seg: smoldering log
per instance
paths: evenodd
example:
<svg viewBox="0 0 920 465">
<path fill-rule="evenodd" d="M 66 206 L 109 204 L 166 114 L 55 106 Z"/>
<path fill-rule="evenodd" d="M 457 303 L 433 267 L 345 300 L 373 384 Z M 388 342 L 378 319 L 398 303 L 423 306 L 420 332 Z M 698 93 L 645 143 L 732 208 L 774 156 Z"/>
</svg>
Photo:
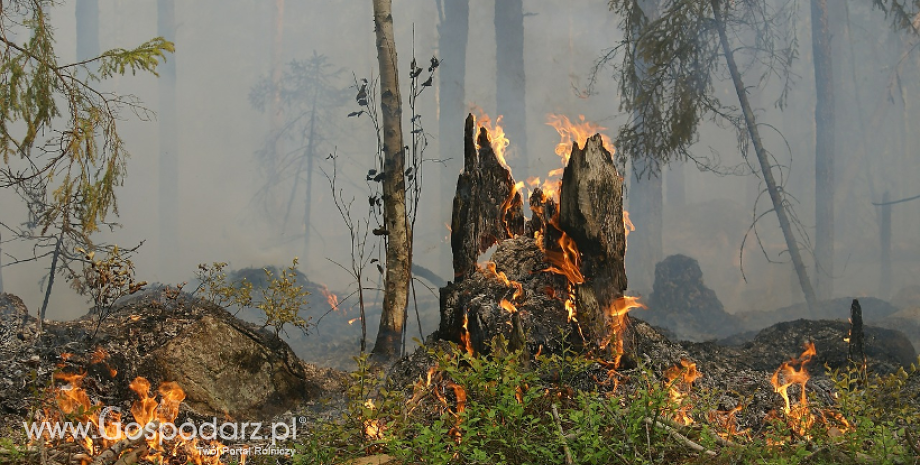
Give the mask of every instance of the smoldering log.
<svg viewBox="0 0 920 465">
<path fill-rule="evenodd" d="M 577 286 L 578 318 L 583 329 L 591 333 L 597 342 L 607 331 L 607 314 L 618 298 L 622 297 L 627 285 L 625 266 L 626 236 L 623 218 L 623 181 L 616 169 L 611 153 L 604 148 L 602 139 L 598 134 L 587 140 L 583 149 L 574 144 L 570 159 L 564 171 L 560 196 L 560 227 L 576 244 L 581 256 L 580 269 L 585 281 Z"/>
<path fill-rule="evenodd" d="M 488 132 L 483 128 L 476 134 L 473 116 L 469 115 L 466 120 L 464 134 L 464 169 L 458 179 L 453 205 L 451 229 L 451 241 L 455 281 L 461 281 L 475 271 L 479 255 L 500 241 L 511 238 L 524 233 L 523 201 L 510 172 L 499 160 L 489 140 Z"/>
</svg>

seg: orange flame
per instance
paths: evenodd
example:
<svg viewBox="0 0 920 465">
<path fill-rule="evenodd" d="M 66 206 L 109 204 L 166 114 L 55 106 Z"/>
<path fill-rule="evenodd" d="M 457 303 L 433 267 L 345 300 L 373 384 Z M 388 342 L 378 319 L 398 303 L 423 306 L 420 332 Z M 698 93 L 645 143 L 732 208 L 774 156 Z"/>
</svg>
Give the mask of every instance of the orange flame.
<svg viewBox="0 0 920 465">
<path fill-rule="evenodd" d="M 339 304 L 339 300 L 337 296 L 329 290 L 325 285 L 321 285 L 321 292 L 326 299 L 328 304 L 329 304 L 331 309 L 338 310 Z"/>
<path fill-rule="evenodd" d="M 461 344 L 466 352 L 470 355 L 475 355 L 475 352 L 472 347 L 470 340 L 470 335 L 468 329 L 468 315 L 464 312 L 462 332 L 460 336 L 461 340 Z"/>
<path fill-rule="evenodd" d="M 775 392 L 779 393 L 784 401 L 783 413 L 790 422 L 790 427 L 798 434 L 803 437 L 807 437 L 807 430 L 814 424 L 815 419 L 808 406 L 806 391 L 806 384 L 810 377 L 804 366 L 816 355 L 816 350 L 813 342 L 806 342 L 804 351 L 799 358 L 795 358 L 782 364 L 774 373 L 770 380 Z M 787 389 L 794 384 L 798 385 L 800 390 L 800 399 L 798 405 L 792 406 Z M 782 381 L 779 380 L 782 373 Z"/>
<path fill-rule="evenodd" d="M 555 148 L 555 153 L 562 157 L 563 167 L 568 163 L 573 143 L 576 143 L 583 148 L 588 138 L 598 133 L 601 133 L 602 141 L 605 148 L 612 153 L 614 152 L 613 144 L 607 136 L 602 133 L 606 128 L 590 121 L 586 121 L 584 115 L 579 115 L 579 122 L 575 123 L 571 122 L 565 115 L 547 114 L 547 125 L 551 126 L 556 130 L 560 137 L 560 141 Z"/>
<path fill-rule="evenodd" d="M 624 347 L 625 333 L 627 321 L 626 317 L 629 311 L 634 308 L 647 308 L 644 304 L 640 303 L 638 297 L 628 296 L 624 296 L 615 300 L 607 309 L 606 313 L 608 325 L 608 333 L 607 340 L 601 344 L 602 349 L 613 342 L 614 346 L 614 367 L 617 368 L 624 352 Z"/>
<path fill-rule="evenodd" d="M 698 371 L 695 363 L 682 359 L 679 366 L 676 365 L 665 371 L 664 375 L 666 379 L 666 383 L 669 388 L 669 394 L 671 405 L 675 408 L 673 420 L 678 423 L 687 426 L 691 425 L 695 422 L 689 413 L 691 406 L 685 402 L 689 395 L 693 382 L 702 376 Z"/>
<path fill-rule="evenodd" d="M 631 221 L 629 216 L 629 212 L 624 209 L 623 212 L 624 232 L 627 239 L 630 232 L 635 231 L 635 227 Z"/>
<path fill-rule="evenodd" d="M 516 300 L 523 296 L 524 294 L 523 288 L 521 283 L 516 281 L 512 281 L 507 277 L 506 273 L 497 271 L 496 265 L 494 262 L 490 261 L 485 263 L 485 269 L 480 268 L 485 275 L 499 280 L 506 286 L 515 288 L 515 291 L 512 297 L 512 300 Z"/>
<path fill-rule="evenodd" d="M 500 303 L 500 307 L 506 310 L 510 313 L 516 313 L 517 309 L 511 302 L 506 299 L 502 299 Z"/>
<path fill-rule="evenodd" d="M 505 158 L 505 153 L 507 148 L 510 144 L 509 140 L 506 136 L 501 124 L 503 116 L 499 115 L 496 119 L 493 125 L 490 117 L 483 112 L 481 108 L 473 108 L 479 115 L 475 117 L 477 128 L 485 128 L 488 134 L 488 138 L 495 154 L 501 165 L 510 170 Z M 477 145 L 477 149 L 481 149 L 478 145 L 478 131 L 475 137 Z"/>
</svg>

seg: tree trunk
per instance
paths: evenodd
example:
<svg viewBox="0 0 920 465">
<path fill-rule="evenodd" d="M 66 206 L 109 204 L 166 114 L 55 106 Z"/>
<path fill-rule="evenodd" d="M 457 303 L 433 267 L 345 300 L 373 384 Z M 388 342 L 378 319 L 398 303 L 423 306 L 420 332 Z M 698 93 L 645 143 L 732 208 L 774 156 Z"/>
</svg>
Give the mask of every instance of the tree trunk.
<svg viewBox="0 0 920 465">
<path fill-rule="evenodd" d="M 159 94 L 158 113 L 157 118 L 159 130 L 159 190 L 158 194 L 159 224 L 159 268 L 161 277 L 168 276 L 171 271 L 171 258 L 178 247 L 177 227 L 178 223 L 179 199 L 178 193 L 179 187 L 177 109 L 176 87 L 177 73 L 176 61 L 179 56 L 175 54 L 158 67 L 159 77 L 158 81 Z M 158 34 L 167 40 L 175 42 L 176 38 L 175 15 L 175 0 L 157 0 L 158 22 Z"/>
<path fill-rule="evenodd" d="M 77 44 L 76 57 L 78 61 L 94 58 L 100 55 L 99 34 L 99 13 L 98 0 L 77 0 L 76 5 L 76 20 Z"/>
<path fill-rule="evenodd" d="M 604 147 L 600 135 L 594 135 L 587 140 L 583 149 L 573 149 L 569 162 L 564 170 L 560 195 L 559 222 L 560 227 L 576 244 L 581 257 L 580 270 L 585 282 L 578 283 L 576 288 L 578 320 L 590 346 L 596 343 L 602 348 L 609 345 L 611 336 L 622 334 L 622 315 L 614 309 L 615 302 L 624 295 L 627 285 L 627 278 L 625 266 L 626 238 L 623 218 L 622 179 L 617 172 L 612 156 Z"/>
<path fill-rule="evenodd" d="M 454 194 L 453 189 L 457 174 L 461 171 L 462 161 L 457 155 L 461 154 L 463 149 L 463 136 L 462 129 L 466 108 L 464 83 L 469 23 L 469 0 L 437 0 L 444 10 L 438 26 L 439 36 L 438 50 L 441 61 L 438 71 L 439 88 L 439 132 L 438 139 L 439 147 L 438 158 L 442 161 L 439 212 L 449 212 L 447 207 L 451 205 Z M 448 276 L 451 268 L 451 255 L 448 247 L 439 247 L 440 260 L 439 275 Z M 448 216 L 441 216 L 437 225 L 445 224 L 451 220 Z"/>
<path fill-rule="evenodd" d="M 646 295 L 651 292 L 654 280 L 654 267 L 662 258 L 663 196 L 663 184 L 660 172 L 653 172 L 646 156 L 651 154 L 641 154 L 632 159 L 632 174 L 630 186 L 627 195 L 631 212 L 630 218 L 639 233 L 633 236 L 632 247 L 627 266 L 631 277 L 631 289 Z M 654 0 L 645 0 L 640 3 L 645 16 L 651 21 L 657 17 L 658 2 Z M 635 56 L 637 72 L 645 75 L 648 64 L 639 56 Z M 638 113 L 634 115 L 637 124 L 641 124 L 642 117 Z"/>
<path fill-rule="evenodd" d="M 272 92 L 269 104 L 270 129 L 269 133 L 272 138 L 272 144 L 270 148 L 269 158 L 272 164 L 277 164 L 284 150 L 282 146 L 281 135 L 284 117 L 281 102 L 281 83 L 283 75 L 283 58 L 284 14 L 285 0 L 274 0 L 272 12 L 272 35 L 270 65 L 271 72 Z M 271 167 L 270 173 L 277 173 L 277 165 Z"/>
<path fill-rule="evenodd" d="M 645 170 L 646 158 L 634 158 L 631 180 L 627 195 L 629 202 L 630 219 L 637 232 L 629 241 L 630 253 L 627 259 L 627 267 L 629 271 L 631 291 L 647 296 L 651 292 L 654 281 L 654 267 L 662 258 L 663 238 L 663 186 L 661 173 L 646 175 L 640 174 Z"/>
<path fill-rule="evenodd" d="M 503 127 L 510 142 L 508 162 L 518 172 L 526 175 L 529 171 L 526 128 L 524 48 L 524 29 L 523 0 L 500 0 L 495 2 L 495 16 L 494 20 L 496 40 L 497 80 L 497 114 L 503 116 Z"/>
<path fill-rule="evenodd" d="M 834 174 L 834 129 L 835 125 L 833 76 L 828 8 L 827 0 L 811 0 L 811 19 L 816 95 L 815 121 L 816 131 L 815 174 L 815 219 L 816 223 L 815 242 L 815 287 L 818 298 L 827 299 L 831 297 L 833 290 L 834 256 L 834 201 L 835 197 Z"/>
<path fill-rule="evenodd" d="M 394 39 L 391 0 L 373 0 L 373 6 L 380 81 L 384 166 L 383 192 L 384 200 L 384 223 L 386 235 L 386 270 L 383 309 L 373 354 L 376 359 L 386 361 L 392 360 L 400 355 L 401 339 L 408 300 L 412 244 L 406 209 L 405 168 L 405 145 L 403 141 L 401 100 L 398 77 L 397 52 Z"/>
<path fill-rule="evenodd" d="M 711 0 L 716 27 L 717 27 L 721 45 L 743 113 L 744 118 L 761 170 L 789 252 L 806 300 L 810 309 L 814 309 L 816 302 L 815 292 L 809 279 L 785 208 L 786 204 L 782 193 L 776 184 L 769 158 L 763 146 L 753 111 L 748 100 L 744 84 L 734 58 L 733 50 L 730 46 L 718 0 Z"/>
<path fill-rule="evenodd" d="M 63 227 L 58 236 L 52 256 L 52 260 L 48 277 L 48 282 L 42 304 L 38 316 L 37 328 L 39 334 L 42 332 L 44 320 L 45 320 L 47 308 L 49 303 L 57 269 L 57 266 L 65 233 Z"/>
</svg>

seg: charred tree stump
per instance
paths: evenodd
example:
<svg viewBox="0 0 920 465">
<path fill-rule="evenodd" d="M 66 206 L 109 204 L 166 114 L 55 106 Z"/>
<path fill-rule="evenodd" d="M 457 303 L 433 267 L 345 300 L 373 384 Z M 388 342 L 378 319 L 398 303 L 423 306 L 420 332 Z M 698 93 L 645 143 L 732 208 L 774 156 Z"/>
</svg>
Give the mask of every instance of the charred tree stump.
<svg viewBox="0 0 920 465">
<path fill-rule="evenodd" d="M 848 339 L 848 357 L 851 363 L 857 366 L 861 372 L 864 370 L 867 362 L 865 351 L 865 340 L 861 305 L 857 299 L 853 299 L 851 306 L 851 327 Z"/>
<path fill-rule="evenodd" d="M 502 165 L 492 148 L 487 131 L 481 127 L 476 140 L 474 118 L 469 114 L 465 124 L 464 170 L 459 177 L 453 204 L 451 244 L 453 255 L 454 280 L 460 282 L 475 271 L 479 255 L 498 242 L 522 234 L 524 230 L 523 202 L 508 168 Z"/>
<path fill-rule="evenodd" d="M 625 267 L 626 237 L 623 219 L 623 204 L 622 199 L 623 181 L 617 171 L 610 152 L 605 149 L 600 135 L 595 135 L 587 140 L 583 149 L 574 144 L 569 162 L 564 171 L 560 196 L 560 215 L 559 226 L 576 244 L 581 257 L 580 270 L 585 282 L 576 283 L 578 318 L 587 343 L 596 342 L 602 347 L 607 346 L 611 324 L 620 324 L 615 304 L 627 288 Z"/>
</svg>

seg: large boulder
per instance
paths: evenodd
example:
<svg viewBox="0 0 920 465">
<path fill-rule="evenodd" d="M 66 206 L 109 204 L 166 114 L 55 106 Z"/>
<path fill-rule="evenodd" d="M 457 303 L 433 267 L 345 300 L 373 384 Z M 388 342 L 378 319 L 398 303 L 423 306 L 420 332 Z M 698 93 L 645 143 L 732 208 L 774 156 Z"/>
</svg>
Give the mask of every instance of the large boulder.
<svg viewBox="0 0 920 465">
<path fill-rule="evenodd" d="M 665 330 L 679 340 L 700 341 L 714 339 L 732 334 L 738 331 L 739 325 L 735 316 L 726 312 L 714 291 L 705 285 L 702 271 L 697 260 L 687 256 L 678 254 L 669 256 L 656 265 L 653 292 L 648 300 L 648 309 L 633 315 Z"/>
<path fill-rule="evenodd" d="M 146 377 L 154 389 L 162 382 L 174 381 L 187 393 L 183 412 L 192 417 L 212 417 L 262 421 L 299 407 L 328 393 L 340 391 L 345 381 L 344 374 L 335 370 L 323 369 L 302 362 L 285 342 L 272 333 L 237 318 L 220 307 L 185 294 L 178 295 L 152 292 L 124 303 L 98 325 L 96 316 L 65 322 L 46 322 L 43 336 L 37 340 L 28 332 L 25 337 L 0 341 L 0 403 L 16 412 L 23 412 L 27 399 L 21 395 L 27 392 L 18 381 L 5 391 L 4 380 L 21 378 L 24 373 L 34 372 L 40 383 L 46 382 L 54 371 L 86 372 L 91 380 L 83 384 L 93 400 L 98 399 L 105 404 L 126 409 L 138 397 L 127 387 L 135 377 Z"/>
</svg>

